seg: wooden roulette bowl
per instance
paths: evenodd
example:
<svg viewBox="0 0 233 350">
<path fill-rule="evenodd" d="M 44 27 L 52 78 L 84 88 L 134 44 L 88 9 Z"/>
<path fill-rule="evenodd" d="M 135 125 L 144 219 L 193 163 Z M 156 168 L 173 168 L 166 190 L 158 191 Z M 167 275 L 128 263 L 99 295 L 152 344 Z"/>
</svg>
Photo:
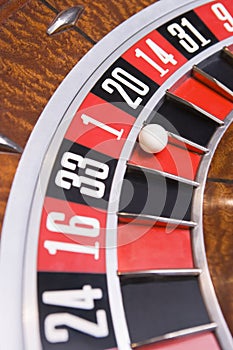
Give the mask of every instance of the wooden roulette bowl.
<svg viewBox="0 0 233 350">
<path fill-rule="evenodd" d="M 106 250 L 106 260 L 92 270 L 87 267 L 75 269 L 59 265 L 59 261 L 53 265 L 38 248 L 39 262 L 35 261 L 30 269 L 27 256 L 22 274 L 22 290 L 27 286 L 33 267 L 38 269 L 38 287 L 35 282 L 36 276 L 32 279 L 34 286 L 16 300 L 12 301 L 17 292 L 5 297 L 14 284 L 6 271 L 6 256 L 13 260 L 16 247 L 9 248 L 9 235 L 13 240 L 15 232 L 9 229 L 10 215 L 15 194 L 15 188 L 12 193 L 3 233 L 2 261 L 1 274 L 6 283 L 1 293 L 6 325 L 10 324 L 14 307 L 17 316 L 12 326 L 16 341 L 3 334 L 3 344 L 13 350 L 18 343 L 20 349 L 28 349 L 35 342 L 36 349 L 73 349 L 80 340 L 83 349 L 117 349 L 124 350 L 134 348 L 141 350 L 172 349 L 193 349 L 198 347 L 212 350 L 233 348 L 231 335 L 233 330 L 233 302 L 231 293 L 233 280 L 231 269 L 232 260 L 232 220 L 231 216 L 232 196 L 232 137 L 231 114 L 233 98 L 230 89 L 226 91 L 212 80 L 207 81 L 206 75 L 193 83 L 194 79 L 200 75 L 198 70 L 193 73 L 193 64 L 209 73 L 216 66 L 215 60 L 223 61 L 220 52 L 226 45 L 230 53 L 227 59 L 227 69 L 223 73 L 223 81 L 228 83 L 227 73 L 232 67 L 232 52 L 233 8 L 229 0 L 213 1 L 213 8 L 209 1 L 189 1 L 186 5 L 183 0 L 176 10 L 171 1 L 164 8 L 159 4 L 161 13 L 168 15 L 165 24 L 159 14 L 158 32 L 155 37 L 163 47 L 172 52 L 171 56 L 160 51 L 156 54 L 162 56 L 163 65 L 153 67 L 160 76 L 150 85 L 149 81 L 154 81 L 150 68 L 139 68 L 130 51 L 119 50 L 126 63 L 123 68 L 123 80 L 130 76 L 125 73 L 130 65 L 142 72 L 132 82 L 138 84 L 142 76 L 147 78 L 147 85 L 154 94 L 161 85 L 161 91 L 153 102 L 152 112 L 142 123 L 137 125 L 138 130 L 146 123 L 157 122 L 158 113 L 165 117 L 168 109 L 177 105 L 193 114 L 204 114 L 213 132 L 200 148 L 195 141 L 190 142 L 183 136 L 177 138 L 174 130 L 169 130 L 170 146 L 169 152 L 151 158 L 138 148 L 134 132 L 130 142 L 135 144 L 126 163 L 122 162 L 122 166 L 128 166 L 124 180 L 142 179 L 149 167 L 153 175 L 146 175 L 148 183 L 153 176 L 166 178 L 167 184 L 173 188 L 173 183 L 179 183 L 185 194 L 190 185 L 196 192 L 193 198 L 194 205 L 184 219 L 178 216 L 174 221 L 165 221 L 170 233 L 164 231 L 163 215 L 158 215 L 158 222 L 149 225 L 149 234 L 142 229 L 151 219 L 151 213 L 139 213 L 139 224 L 134 213 L 126 210 L 131 206 L 124 203 L 123 194 L 119 200 L 124 208 L 117 213 L 117 224 L 120 241 L 125 233 L 129 232 L 127 244 L 121 242 L 117 254 L 119 264 L 113 281 L 118 287 L 116 295 L 111 286 L 112 278 L 104 279 L 113 270 L 105 245 L 100 247 Z M 2 67 L 1 102 L 1 128 L 0 133 L 24 148 L 31 133 L 47 102 L 68 73 L 85 54 L 101 39 L 119 24 L 155 1 L 106 1 L 100 2 L 85 0 L 81 4 L 86 10 L 72 29 L 50 36 L 46 34 L 47 27 L 57 13 L 76 4 L 73 0 L 21 1 L 2 1 L 0 19 L 2 24 L 0 33 L 2 52 L 0 59 Z M 71 339 L 58 341 L 57 330 L 65 324 L 54 321 L 52 328 L 55 338 L 46 329 L 45 324 L 54 311 L 61 316 L 54 300 L 45 302 L 51 309 L 46 309 L 42 302 L 57 284 L 57 290 L 84 290 L 87 284 L 85 279 L 88 274 L 94 277 L 91 281 L 109 289 L 110 296 L 105 311 L 108 322 L 108 334 L 104 326 L 105 335 L 94 335 L 90 324 L 97 325 L 94 318 L 84 330 L 76 329 L 83 335 L 78 338 L 67 320 L 65 332 L 71 334 Z M 154 284 L 163 291 L 167 282 L 171 282 L 174 286 L 166 296 L 170 301 L 175 290 L 180 296 L 180 285 L 184 284 L 187 291 L 193 291 L 193 297 L 201 311 L 197 318 L 187 318 L 187 326 L 183 326 L 184 320 L 168 322 L 170 314 L 179 314 L 171 301 L 167 310 L 160 309 L 160 317 L 165 311 L 164 326 L 158 326 L 154 334 L 146 325 L 155 321 L 154 316 L 147 318 L 141 310 L 149 304 L 142 304 L 138 315 L 133 312 L 143 285 L 145 293 L 154 294 Z M 3 221 L 8 196 L 11 190 L 12 181 L 21 155 L 14 150 L 4 146 L 0 155 L 2 167 L 1 176 L 1 226 Z M 155 234 L 159 235 L 168 235 L 158 243 L 157 250 L 165 250 L 169 235 L 183 235 L 182 242 L 173 260 L 167 256 L 172 253 L 172 242 L 163 257 L 151 259 L 145 257 L 152 253 L 149 249 L 150 240 L 145 243 L 142 238 Z M 201 230 L 192 223 L 197 216 L 198 226 L 203 228 L 208 267 L 204 256 L 199 256 Z M 77 271 L 84 285 L 75 287 L 67 279 Z M 187 313 L 194 313 L 195 306 L 188 305 L 184 295 L 185 303 L 178 297 L 178 308 L 188 309 Z M 192 161 L 185 169 L 179 152 L 188 152 Z M 144 253 L 138 259 L 145 258 L 145 263 L 134 262 L 135 252 L 142 245 Z M 138 245 L 132 241 L 131 234 L 135 224 L 139 228 Z M 126 123 L 130 125 L 134 112 L 130 113 L 128 108 L 120 108 L 120 115 L 131 114 Z M 143 94 L 147 95 L 145 85 L 139 83 L 139 98 L 143 100 Z M 97 87 L 93 94 L 108 103 L 114 103 L 98 92 Z M 59 273 L 63 274 L 65 282 L 59 287 L 57 280 Z M 208 270 L 223 313 L 223 317 L 213 291 Z M 189 11 L 193 13 L 183 21 L 181 15 Z M 219 124 L 218 134 L 214 139 L 215 123 Z M 89 291 L 98 294 L 101 289 L 91 287 Z M 166 31 L 169 25 L 172 36 L 169 41 Z M 27 211 L 35 211 L 35 204 L 31 203 Z M 133 318 L 146 317 L 134 325 Z M 212 118 L 215 106 L 218 110 L 216 119 Z M 39 293 L 37 307 L 33 293 Z M 201 183 L 200 189 L 195 190 L 198 178 Z M 213 18 L 221 30 L 214 29 Z M 140 56 L 145 48 L 145 42 L 140 48 Z M 113 298 L 120 298 L 119 309 L 117 304 Z M 226 118 L 226 126 L 218 122 Z M 27 198 L 14 199 L 23 203 Z M 208 141 L 212 146 L 208 156 Z M 87 315 L 83 311 L 81 324 Z M 24 176 L 27 177 L 27 169 L 24 165 Z M 199 197 L 202 205 L 197 210 Z M 63 313 L 69 313 L 63 304 Z M 40 144 L 37 138 L 37 148 L 39 153 Z M 195 90 L 193 98 L 189 88 Z M 134 43 L 128 35 L 130 46 Z M 170 3 L 172 10 L 170 15 L 168 9 Z M 201 93 L 209 97 L 201 99 Z M 143 34 L 143 25 L 138 24 Z M 182 134 L 177 124 L 178 135 Z M 29 294 L 29 303 L 24 303 Z M 91 337 L 90 344 L 85 335 Z M 105 210 L 101 203 L 99 210 Z M 95 308 L 93 316 L 98 317 Z M 170 77 L 166 80 L 167 69 Z M 129 25 L 137 24 L 137 19 Z M 35 335 L 29 340 L 31 332 Z M 146 64 L 149 60 L 143 56 Z M 182 68 L 187 62 L 188 68 Z M 115 127 L 115 136 L 119 130 Z M 90 207 L 96 207 L 95 201 Z M 115 219 L 109 219 L 112 225 Z M 96 280 L 101 275 L 101 281 Z"/>
<path fill-rule="evenodd" d="M 231 271 L 232 251 L 232 217 L 231 213 L 232 197 L 232 168 L 231 151 L 230 153 L 233 128 L 230 126 L 220 143 L 217 149 L 211 164 L 205 191 L 204 202 L 204 226 L 206 249 L 209 267 L 217 295 L 232 334 L 232 295 L 230 291 L 232 290 L 232 275 Z M 216 231 L 221 235 L 214 234 Z"/>
</svg>

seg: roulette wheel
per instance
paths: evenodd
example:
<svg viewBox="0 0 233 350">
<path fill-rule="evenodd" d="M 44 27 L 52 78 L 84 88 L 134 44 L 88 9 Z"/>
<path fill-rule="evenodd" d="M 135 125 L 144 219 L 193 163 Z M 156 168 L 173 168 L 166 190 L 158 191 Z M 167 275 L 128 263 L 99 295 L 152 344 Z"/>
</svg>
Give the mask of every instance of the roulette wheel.
<svg viewBox="0 0 233 350">
<path fill-rule="evenodd" d="M 203 226 L 203 209 L 204 195 L 209 171 L 219 145 L 231 129 L 233 94 L 232 78 L 233 46 L 233 5 L 230 0 L 212 1 L 181 1 L 161 0 L 144 9 L 115 29 L 89 51 L 71 71 L 57 90 L 42 113 L 23 153 L 13 184 L 2 231 L 0 273 L 2 283 L 0 293 L 1 321 L 1 345 L 3 349 L 121 349 L 155 350 L 160 349 L 233 349 L 230 320 L 222 312 L 210 277 L 205 242 L 208 226 Z M 146 153 L 138 139 L 146 127 L 158 124 L 168 137 L 166 147 L 158 153 Z"/>
</svg>

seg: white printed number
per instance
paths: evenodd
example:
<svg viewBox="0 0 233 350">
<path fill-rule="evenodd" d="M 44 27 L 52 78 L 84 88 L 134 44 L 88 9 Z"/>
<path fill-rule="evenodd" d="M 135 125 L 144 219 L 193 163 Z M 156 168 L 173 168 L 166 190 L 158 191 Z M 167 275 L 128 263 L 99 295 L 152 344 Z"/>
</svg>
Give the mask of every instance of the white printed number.
<svg viewBox="0 0 233 350">
<path fill-rule="evenodd" d="M 75 235 L 90 237 L 95 237 L 99 236 L 100 224 L 98 220 L 94 218 L 75 215 L 70 219 L 68 224 L 64 224 L 65 218 L 65 214 L 60 212 L 50 212 L 48 215 L 47 219 L 46 224 L 47 229 L 52 232 L 59 232 L 64 234 Z"/>
<path fill-rule="evenodd" d="M 172 54 L 169 54 L 160 47 L 153 41 L 149 38 L 146 41 L 146 43 L 153 52 L 160 60 L 160 61 L 166 65 L 169 63 L 173 64 L 171 65 L 175 65 L 178 63 L 177 62 Z M 137 58 L 142 58 L 156 70 L 160 73 L 160 77 L 162 77 L 168 73 L 170 69 L 164 69 L 157 63 L 140 49 L 136 47 L 135 52 Z"/>
<path fill-rule="evenodd" d="M 231 15 L 222 3 L 215 3 L 217 4 L 213 4 L 211 7 L 212 10 L 219 20 L 226 22 L 224 24 L 225 29 L 229 32 L 233 32 L 233 18 Z"/>
<path fill-rule="evenodd" d="M 46 227 L 50 232 L 54 232 L 62 234 L 94 238 L 99 236 L 100 232 L 100 224 L 98 220 L 94 218 L 75 215 L 71 217 L 68 224 L 64 224 L 65 219 L 65 214 L 60 212 L 52 212 L 48 214 L 46 223 Z M 99 243 L 100 242 L 96 241 L 93 246 L 88 246 L 76 243 L 72 243 L 56 241 L 52 240 L 45 240 L 44 244 L 44 248 L 47 249 L 50 255 L 56 255 L 58 251 L 85 254 L 93 256 L 97 261 L 99 258 Z"/>
<path fill-rule="evenodd" d="M 210 39 L 208 40 L 193 26 L 191 22 L 189 22 L 187 18 L 186 19 L 185 17 L 181 19 L 181 25 L 177 24 L 179 23 L 174 23 L 168 26 L 167 30 L 169 31 L 172 36 L 178 36 L 179 39 L 182 39 L 179 42 L 184 48 L 188 53 L 193 53 L 199 50 L 199 46 L 197 42 L 193 40 L 191 36 L 188 34 L 186 32 L 183 28 L 184 27 L 188 28 L 192 33 L 200 42 L 202 47 L 203 47 L 210 43 L 211 41 Z"/>
<path fill-rule="evenodd" d="M 125 102 L 132 108 L 135 109 L 139 106 L 143 99 L 139 96 L 145 96 L 149 91 L 149 87 L 144 83 L 125 70 L 119 67 L 118 67 L 113 70 L 111 74 L 114 79 L 110 78 L 107 78 L 102 84 L 102 88 L 110 94 L 114 93 L 114 87 L 122 97 Z M 122 86 L 123 85 L 127 87 L 139 95 L 135 100 L 133 101 Z"/>
<path fill-rule="evenodd" d="M 81 116 L 82 122 L 83 120 L 84 125 L 88 125 L 90 123 L 109 133 L 117 137 L 117 140 L 120 140 L 122 136 L 123 132 L 124 134 L 124 129 L 118 130 L 115 129 L 107 125 L 106 125 L 99 121 L 85 114 L 82 114 Z"/>
<path fill-rule="evenodd" d="M 109 172 L 109 165 L 87 158 L 83 158 L 82 156 L 69 152 L 65 152 L 61 160 L 61 165 L 66 169 L 59 170 L 56 176 L 55 181 L 56 185 L 65 189 L 70 190 L 71 186 L 75 187 L 80 188 L 80 193 L 89 196 L 96 198 L 101 198 L 104 196 L 105 188 L 105 184 L 101 181 L 95 179 L 105 180 L 108 176 Z M 74 172 L 76 168 L 85 169 L 84 173 L 88 176 L 80 176 Z"/>
<path fill-rule="evenodd" d="M 46 339 L 52 343 L 69 342 L 69 331 L 65 327 L 87 334 L 93 337 L 100 338 L 108 336 L 109 332 L 108 327 L 106 311 L 101 309 L 96 311 L 96 323 L 82 318 L 67 312 L 57 313 L 51 314 L 46 317 L 44 325 Z M 86 310 L 94 310 L 94 300 L 102 299 L 103 294 L 101 288 L 93 288 L 89 285 L 84 285 L 81 290 L 72 290 L 50 291 L 43 292 L 42 299 L 45 304 L 54 305 L 64 307 Z"/>
</svg>

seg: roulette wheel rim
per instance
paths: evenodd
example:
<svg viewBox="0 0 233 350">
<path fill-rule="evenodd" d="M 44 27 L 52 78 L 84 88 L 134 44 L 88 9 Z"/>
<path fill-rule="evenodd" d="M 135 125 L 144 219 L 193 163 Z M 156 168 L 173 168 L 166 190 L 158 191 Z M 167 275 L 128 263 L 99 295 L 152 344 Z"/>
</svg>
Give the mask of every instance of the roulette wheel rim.
<svg viewBox="0 0 233 350">
<path fill-rule="evenodd" d="M 0 272 L 4 279 L 4 286 L 1 291 L 1 306 L 6 317 L 1 324 L 3 342 L 8 343 L 10 337 L 7 325 L 11 324 L 15 335 L 10 344 L 13 349 L 20 344 L 21 348 L 26 344 L 26 349 L 35 342 L 40 349 L 40 339 L 39 332 L 35 335 L 35 329 L 39 327 L 37 317 L 37 302 L 34 297 L 36 293 L 36 268 L 37 241 L 29 231 L 39 231 L 40 214 L 38 214 L 38 198 L 40 198 L 40 207 L 42 207 L 48 179 L 44 183 L 39 180 L 44 177 L 43 172 L 51 172 L 52 164 L 49 165 L 49 155 L 57 152 L 71 118 L 93 85 L 114 61 L 138 40 L 154 29 L 183 13 L 209 2 L 210 1 L 180 1 L 178 8 L 172 1 L 162 1 L 144 10 L 139 14 L 130 19 L 108 35 L 82 59 L 63 82 L 52 98 L 42 114 L 36 127 L 31 136 L 22 158 L 12 189 L 5 220 L 1 245 L 1 261 Z M 205 50 L 183 65 L 168 78 L 154 94 L 134 124 L 134 130 L 127 139 L 129 145 L 124 148 L 119 160 L 114 180 L 116 184 L 123 178 L 123 170 L 125 166 L 125 159 L 128 159 L 138 132 L 153 106 L 161 99 L 168 88 L 182 77 L 197 63 L 219 50 L 225 45 L 232 45 L 232 38 L 227 38 Z M 225 130 L 222 128 L 212 141 L 214 146 L 211 148 L 212 152 L 202 163 L 199 171 L 200 177 L 205 176 L 202 180 L 202 186 L 195 195 L 194 203 L 200 201 L 199 195 L 203 200 L 204 185 L 207 174 L 203 169 L 207 169 L 219 141 Z M 118 347 L 124 349 L 124 344 L 129 343 L 124 316 L 119 323 L 114 320 L 114 325 L 123 336 L 118 340 Z M 117 204 L 113 197 L 110 203 L 108 227 L 116 226 L 116 218 Z M 109 271 L 116 268 L 115 264 L 108 262 L 113 259 L 107 258 L 108 289 L 115 294 L 113 286 L 117 276 L 112 278 Z M 231 344 L 231 338 L 222 318 L 223 331 L 227 336 L 226 344 Z M 6 232 L 15 232 L 15 222 L 17 222 L 17 234 L 14 242 Z M 153 15 L 155 10 L 161 11 L 162 15 L 155 20 Z M 112 310 L 119 311 L 119 305 L 110 302 Z M 28 305 L 34 305 L 33 316 Z M 21 203 L 22 195 L 25 199 L 23 207 Z M 127 31 L 127 38 L 121 42 Z M 24 187 L 28 190 L 25 198 Z M 12 313 L 14 309 L 14 319 L 12 322 Z M 28 169 L 26 178 L 24 169 Z M 34 321 L 30 327 L 31 317 Z M 73 102 L 78 98 L 80 103 Z M 119 298 L 119 287 L 116 296 Z M 194 219 L 196 214 L 194 204 Z M 198 221 L 201 216 L 198 212 Z M 31 227 L 37 222 L 34 229 Z M 25 332 L 22 328 L 25 323 Z M 32 330 L 34 337 L 30 336 Z M 22 321 L 22 309 L 23 311 L 23 324 Z M 65 125 L 62 129 L 60 124 Z M 201 261 L 197 261 L 199 266 Z M 14 216 L 12 221 L 12 212 Z"/>
</svg>

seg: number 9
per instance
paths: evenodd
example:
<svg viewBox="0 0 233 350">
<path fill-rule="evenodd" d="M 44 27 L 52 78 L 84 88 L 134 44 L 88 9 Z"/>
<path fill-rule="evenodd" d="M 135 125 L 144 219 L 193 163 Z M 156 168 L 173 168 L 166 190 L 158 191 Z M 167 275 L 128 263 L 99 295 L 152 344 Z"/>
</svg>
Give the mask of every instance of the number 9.
<svg viewBox="0 0 233 350">
<path fill-rule="evenodd" d="M 224 25 L 225 29 L 229 32 L 233 32 L 233 18 L 229 12 L 228 11 L 223 4 L 219 3 L 212 5 L 211 8 L 212 10 L 219 20 L 223 21 L 227 21 L 230 23 L 224 23 Z"/>
</svg>

